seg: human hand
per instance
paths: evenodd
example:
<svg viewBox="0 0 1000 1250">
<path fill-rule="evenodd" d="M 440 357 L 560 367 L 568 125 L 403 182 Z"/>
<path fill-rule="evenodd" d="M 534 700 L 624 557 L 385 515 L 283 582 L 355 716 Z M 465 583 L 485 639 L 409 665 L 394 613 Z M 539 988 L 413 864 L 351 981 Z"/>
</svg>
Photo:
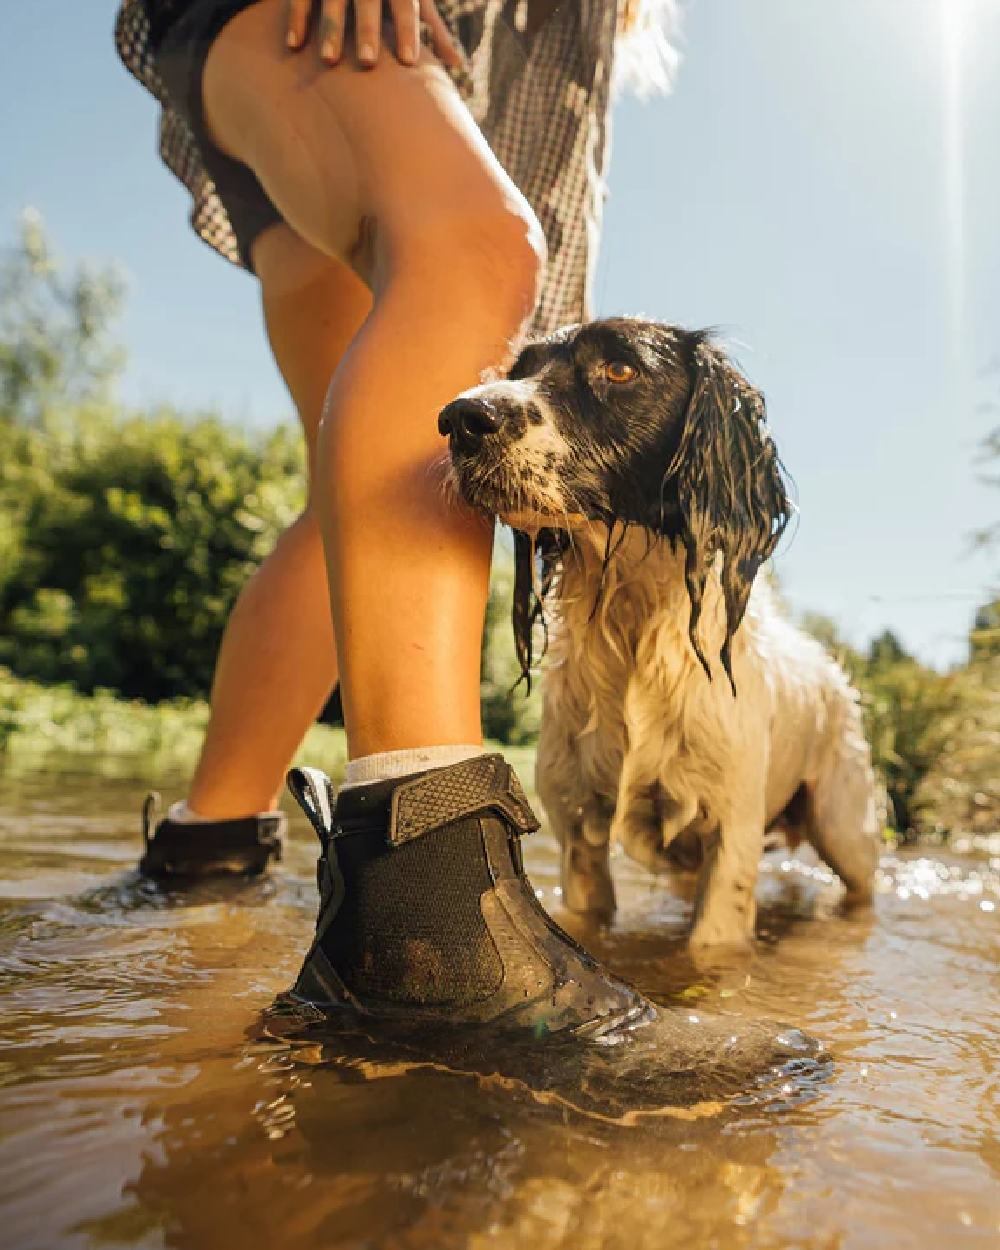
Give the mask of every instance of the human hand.
<svg viewBox="0 0 1000 1250">
<path fill-rule="evenodd" d="M 343 54 L 347 3 L 353 3 L 357 57 L 361 65 L 370 68 L 377 63 L 380 53 L 383 0 L 321 0 L 314 31 L 310 32 L 315 6 L 313 0 L 287 0 L 286 43 L 290 50 L 297 51 L 306 46 L 312 32 L 318 41 L 321 59 L 328 65 L 337 65 Z M 425 21 L 432 35 L 434 51 L 445 65 L 461 67 L 463 58 L 433 0 L 389 0 L 395 31 L 396 57 L 404 65 L 414 65 L 419 59 L 419 21 Z"/>
</svg>

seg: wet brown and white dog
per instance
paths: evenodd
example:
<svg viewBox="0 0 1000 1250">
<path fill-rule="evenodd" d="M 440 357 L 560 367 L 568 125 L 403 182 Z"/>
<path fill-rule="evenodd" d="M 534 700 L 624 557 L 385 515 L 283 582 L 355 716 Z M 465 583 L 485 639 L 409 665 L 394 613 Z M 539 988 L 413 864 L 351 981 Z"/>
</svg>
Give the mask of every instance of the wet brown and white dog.
<svg viewBox="0 0 1000 1250">
<path fill-rule="evenodd" d="M 609 916 L 616 905 L 607 856 L 612 839 L 650 869 L 670 868 L 695 851 L 702 862 L 691 941 L 698 946 L 744 942 L 755 932 L 754 888 L 766 830 L 777 826 L 809 841 L 859 901 L 870 897 L 883 821 L 854 689 L 819 645 L 783 618 L 766 583 L 754 580 L 787 524 L 791 509 L 761 398 L 707 335 L 644 320 L 621 318 L 568 327 L 523 349 L 506 378 L 470 389 L 443 410 L 438 424 L 450 443 L 453 481 L 465 499 L 514 526 L 518 566 L 514 627 L 524 671 L 531 663 L 532 626 L 541 618 L 548 621 L 549 637 L 537 771 L 538 792 L 562 846 L 564 903 L 575 911 Z"/>
</svg>

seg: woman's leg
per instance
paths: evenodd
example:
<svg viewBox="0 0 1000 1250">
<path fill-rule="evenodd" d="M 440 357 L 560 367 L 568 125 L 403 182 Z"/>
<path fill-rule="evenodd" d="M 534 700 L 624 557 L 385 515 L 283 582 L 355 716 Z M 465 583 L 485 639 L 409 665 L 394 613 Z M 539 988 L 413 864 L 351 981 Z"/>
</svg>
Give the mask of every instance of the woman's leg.
<svg viewBox="0 0 1000 1250">
<path fill-rule="evenodd" d="M 324 541 L 350 750 L 353 756 L 400 748 L 480 741 L 479 660 L 493 526 L 447 499 L 440 486 L 444 447 L 435 427 L 438 410 L 490 366 L 502 363 L 534 302 L 542 247 L 540 230 L 526 203 L 496 161 L 446 75 L 427 55 L 415 70 L 384 58 L 375 71 L 359 72 L 350 61 L 330 70 L 309 51 L 292 56 L 282 50 L 282 4 L 263 0 L 227 24 L 209 55 L 203 86 L 207 119 L 220 146 L 252 167 L 286 220 L 300 235 L 331 256 L 352 255 L 365 222 L 372 240 L 374 308 L 334 373 L 319 434 L 315 488 Z"/>
<path fill-rule="evenodd" d="M 272 809 L 288 765 L 303 736 L 329 696 L 336 679 L 336 662 L 325 566 L 316 514 L 311 499 L 303 515 L 289 528 L 243 590 L 229 618 L 215 672 L 208 729 L 187 802 L 197 814 L 218 820 Z M 371 307 L 370 291 L 345 264 L 316 252 L 284 224 L 266 230 L 254 246 L 254 265 L 261 280 L 263 312 L 274 357 L 295 404 L 303 426 L 311 477 L 315 460 L 315 444 L 329 378 Z"/>
<path fill-rule="evenodd" d="M 334 373 L 319 431 L 314 484 L 323 537 L 351 755 L 480 743 L 479 660 L 493 526 L 442 493 L 445 448 L 435 426 L 439 410 L 491 366 L 504 363 L 535 302 L 542 237 L 531 211 L 491 154 L 448 79 L 427 58 L 414 69 L 386 59 L 366 74 L 348 64 L 332 69 L 279 53 L 284 4 L 261 0 L 226 26 L 208 57 L 204 81 L 206 112 L 219 145 L 252 167 L 286 221 L 309 242 L 332 255 L 352 255 L 366 221 L 374 306 Z M 316 933 L 290 995 L 279 997 L 276 1016 L 293 1027 L 299 1004 L 469 1023 L 499 1020 L 538 1035 L 595 1022 L 648 1020 L 652 1008 L 630 989 L 606 975 L 542 914 L 521 866 L 515 839 L 538 826 L 510 769 L 496 757 L 431 768 L 424 776 L 341 790 L 331 812 L 329 787 L 309 771 L 295 777 L 302 804 L 323 841 L 320 912 Z"/>
</svg>

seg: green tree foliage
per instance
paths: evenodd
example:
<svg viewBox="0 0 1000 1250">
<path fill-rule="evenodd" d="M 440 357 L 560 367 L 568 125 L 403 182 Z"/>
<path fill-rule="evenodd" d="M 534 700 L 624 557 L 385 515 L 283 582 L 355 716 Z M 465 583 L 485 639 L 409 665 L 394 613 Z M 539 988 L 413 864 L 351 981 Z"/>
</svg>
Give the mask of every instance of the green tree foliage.
<svg viewBox="0 0 1000 1250">
<path fill-rule="evenodd" d="M 894 827 L 903 836 L 919 831 L 920 823 L 916 799 L 920 786 L 950 740 L 953 730 L 953 717 L 961 704 L 961 692 L 953 675 L 939 673 L 908 657 L 886 663 L 869 660 L 856 680 L 861 688 L 866 730 L 872 748 L 873 760 L 884 782 L 891 805 Z"/>
<path fill-rule="evenodd" d="M 919 788 L 916 801 L 921 827 L 929 831 L 987 833 L 1000 829 L 1000 599 L 994 595 L 976 611 L 969 640 L 969 664 L 955 676 L 958 695 L 957 707 L 950 720 L 948 738 Z M 1000 425 L 983 440 L 982 459 L 989 468 L 983 479 L 992 486 L 1000 486 Z M 978 544 L 994 552 L 1000 547 L 1000 524 L 995 524 L 976 535 Z M 998 404 L 986 405 L 995 412 Z"/>
<path fill-rule="evenodd" d="M 981 655 L 953 676 L 956 697 L 940 750 L 917 788 L 914 800 L 917 827 L 922 831 L 949 834 L 958 832 L 991 833 L 1000 828 L 1000 653 Z"/>
<path fill-rule="evenodd" d="M 115 338 L 115 326 L 124 298 L 124 281 L 114 268 L 80 265 L 67 274 L 53 254 L 39 215 L 30 210 L 23 215 L 18 243 L 0 256 L 0 419 L 38 426 L 47 414 L 104 403 L 109 400 L 125 358 Z"/>
<path fill-rule="evenodd" d="M 126 417 L 82 411 L 73 420 L 32 429 L 0 421 L 0 462 L 5 465 L 0 511 L 5 520 L 0 585 L 0 662 L 19 676 L 45 682 L 69 682 L 83 692 L 104 688 L 149 701 L 206 695 L 225 618 L 238 590 L 303 504 L 303 467 L 299 436 L 287 426 L 255 437 L 234 430 L 212 416 L 192 420 L 167 412 Z M 513 566 L 509 552 L 498 544 L 483 650 L 484 727 L 492 739 L 516 744 L 532 740 L 538 731 L 539 697 L 513 688 L 518 676 L 510 620 Z"/>
<path fill-rule="evenodd" d="M 973 663 L 1000 656 L 1000 597 L 982 605 L 976 612 L 970 637 L 970 658 Z"/>
<path fill-rule="evenodd" d="M 541 697 L 538 683 L 533 684 L 530 696 L 520 680 L 520 667 L 516 658 L 511 621 L 514 575 L 512 554 L 506 546 L 498 541 L 494 554 L 494 561 L 483 646 L 481 695 L 485 730 L 488 736 L 502 742 L 518 745 L 534 742 L 537 738 L 541 715 Z"/>
<path fill-rule="evenodd" d="M 801 623 L 838 660 L 860 692 L 866 735 L 871 746 L 873 762 L 889 798 L 893 828 L 903 836 L 915 831 L 919 824 L 915 800 L 919 788 L 952 734 L 951 718 L 961 700 L 954 678 L 922 665 L 907 652 L 893 632 L 887 630 L 872 641 L 867 652 L 860 652 L 845 643 L 832 619 L 812 614 L 803 617 Z"/>
</svg>

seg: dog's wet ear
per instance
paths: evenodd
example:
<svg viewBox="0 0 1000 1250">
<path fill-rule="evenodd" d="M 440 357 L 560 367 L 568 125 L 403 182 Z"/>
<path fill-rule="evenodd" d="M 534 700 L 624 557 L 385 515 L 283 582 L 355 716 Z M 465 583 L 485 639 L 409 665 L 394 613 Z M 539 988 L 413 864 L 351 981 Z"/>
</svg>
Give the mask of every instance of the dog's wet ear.
<svg viewBox="0 0 1000 1250">
<path fill-rule="evenodd" d="M 792 505 L 786 490 L 781 465 L 767 427 L 764 400 L 717 347 L 698 336 L 691 354 L 692 386 L 681 429 L 680 441 L 664 479 L 664 494 L 672 487 L 680 514 L 679 538 L 685 549 L 685 579 L 691 607 L 689 633 L 695 651 L 707 674 L 711 671 L 697 635 L 705 585 L 712 561 L 721 556 L 721 578 L 726 614 L 726 636 L 719 656 L 735 692 L 731 664 L 731 639 L 743 619 L 754 578 L 773 551 L 790 518 Z"/>
<path fill-rule="evenodd" d="M 535 623 L 541 616 L 542 608 L 535 586 L 535 543 L 529 534 L 514 529 L 515 575 L 512 608 L 512 623 L 516 654 L 522 680 L 526 683 L 527 694 L 531 693 L 531 669 L 534 656 L 533 637 Z"/>
<path fill-rule="evenodd" d="M 512 608 L 512 624 L 520 676 L 516 685 L 525 682 L 527 695 L 531 693 L 531 670 L 536 658 L 534 652 L 536 626 L 540 626 L 542 635 L 542 655 L 547 647 L 548 634 L 544 611 L 544 600 L 560 571 L 562 555 L 567 541 L 565 535 L 555 530 L 543 529 L 532 535 L 515 529 L 513 533 L 515 558 L 515 578 Z"/>
</svg>

